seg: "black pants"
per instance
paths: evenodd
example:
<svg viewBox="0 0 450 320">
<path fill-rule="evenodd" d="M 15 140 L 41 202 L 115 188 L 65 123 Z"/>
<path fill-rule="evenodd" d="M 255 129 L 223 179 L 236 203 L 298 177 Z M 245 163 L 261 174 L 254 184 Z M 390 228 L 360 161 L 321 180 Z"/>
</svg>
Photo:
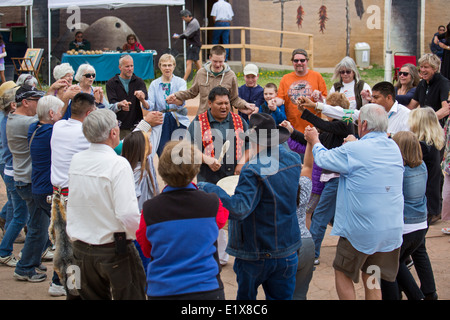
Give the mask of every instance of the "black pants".
<svg viewBox="0 0 450 320">
<path fill-rule="evenodd" d="M 75 265 L 79 267 L 80 279 L 78 291 L 82 300 L 108 300 L 112 299 L 117 300 L 146 300 L 145 290 L 146 282 L 145 271 L 135 246 L 131 241 L 127 246 L 127 253 L 119 255 L 116 254 L 114 246 L 99 246 L 91 245 L 78 241 L 73 242 L 74 261 Z"/>
</svg>

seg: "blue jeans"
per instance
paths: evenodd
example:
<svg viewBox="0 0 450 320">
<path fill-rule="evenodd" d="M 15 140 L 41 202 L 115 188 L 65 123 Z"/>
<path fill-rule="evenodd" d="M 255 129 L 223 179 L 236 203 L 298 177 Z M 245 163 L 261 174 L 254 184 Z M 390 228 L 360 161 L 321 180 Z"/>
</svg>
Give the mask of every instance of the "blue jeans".
<svg viewBox="0 0 450 320">
<path fill-rule="evenodd" d="M 12 205 L 13 210 L 11 219 L 8 224 L 5 228 L 6 232 L 0 245 L 0 256 L 4 257 L 11 255 L 13 248 L 13 244 L 20 232 L 26 224 L 28 220 L 29 215 L 26 203 L 21 197 L 16 190 L 15 185 L 14 178 L 11 176 L 5 175 L 4 178 L 5 185 L 7 189 L 7 194 L 8 200 Z"/>
<path fill-rule="evenodd" d="M 24 246 L 22 250 L 22 256 L 16 266 L 15 272 L 21 275 L 35 275 L 35 268 L 41 264 L 41 258 L 42 254 L 49 244 L 48 228 L 50 223 L 50 216 L 51 204 L 47 203 L 46 197 L 50 194 L 32 194 L 31 189 L 31 184 L 24 186 L 18 186 L 16 185 L 18 192 L 27 203 L 30 213 L 30 217 L 27 226 L 27 234 Z"/>
<path fill-rule="evenodd" d="M 334 178 L 325 183 L 325 184 L 318 204 L 314 211 L 311 222 L 310 231 L 312 235 L 315 245 L 315 258 L 318 258 L 320 255 L 320 248 L 327 228 L 327 224 L 333 219 L 335 214 L 336 204 L 337 190 L 339 182 L 339 178 Z"/>
<path fill-rule="evenodd" d="M 237 300 L 256 300 L 258 287 L 262 284 L 267 300 L 291 300 L 293 295 L 296 281 L 295 277 L 298 263 L 297 251 L 288 257 L 275 259 L 245 260 L 236 258 L 234 263 L 233 270 L 235 271 L 238 285 Z"/>
<path fill-rule="evenodd" d="M 214 30 L 213 32 L 212 43 L 214 44 L 218 44 L 220 43 L 220 39 L 222 39 L 222 44 L 229 44 L 229 36 L 230 32 L 229 28 L 224 30 Z M 213 27 L 228 27 L 230 26 L 230 22 L 216 22 Z M 226 60 L 228 60 L 229 54 L 229 49 L 226 49 Z"/>
<path fill-rule="evenodd" d="M 0 217 L 4 219 L 5 220 L 5 224 L 4 228 L 6 231 L 7 226 L 12 218 L 13 213 L 12 205 L 10 199 L 8 195 L 8 190 L 6 190 L 7 196 L 7 201 L 4 205 L 0 212 Z M 5 187 L 6 185 L 6 183 L 4 177 L 4 170 L 5 164 L 3 163 L 4 164 L 0 164 L 0 174 L 5 183 Z"/>
<path fill-rule="evenodd" d="M 296 281 L 294 293 L 293 300 L 306 300 L 310 282 L 312 278 L 313 274 L 314 266 L 314 242 L 312 238 L 302 238 L 302 245 L 298 252 L 298 266 L 296 276 Z"/>
</svg>

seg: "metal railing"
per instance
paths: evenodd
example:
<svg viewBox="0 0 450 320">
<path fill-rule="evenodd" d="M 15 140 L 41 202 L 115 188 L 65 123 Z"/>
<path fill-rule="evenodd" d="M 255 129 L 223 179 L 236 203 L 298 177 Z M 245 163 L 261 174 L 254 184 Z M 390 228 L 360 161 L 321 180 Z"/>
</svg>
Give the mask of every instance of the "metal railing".
<svg viewBox="0 0 450 320">
<path fill-rule="evenodd" d="M 235 26 L 228 27 L 201 27 L 200 30 L 206 32 L 210 30 L 223 30 L 227 29 L 232 30 L 240 30 L 240 43 L 220 44 L 227 49 L 241 49 L 241 63 L 243 68 L 246 63 L 246 50 L 258 50 L 285 53 L 291 54 L 293 50 L 298 49 L 298 47 L 281 47 L 248 43 L 246 40 L 246 31 L 254 32 L 275 33 L 280 34 L 281 38 L 285 35 L 296 36 L 303 38 L 308 37 L 308 48 L 301 48 L 306 50 L 309 56 L 309 62 L 308 64 L 310 68 L 314 68 L 313 35 L 311 34 L 301 33 L 289 31 L 284 31 L 249 27 Z M 212 48 L 215 44 L 203 43 L 200 55 L 201 62 L 203 53 L 205 51 Z M 230 43 L 232 38 L 230 34 Z M 207 39 L 207 37 L 203 37 L 203 39 Z M 281 57 L 280 59 L 280 65 L 281 63 Z"/>
</svg>

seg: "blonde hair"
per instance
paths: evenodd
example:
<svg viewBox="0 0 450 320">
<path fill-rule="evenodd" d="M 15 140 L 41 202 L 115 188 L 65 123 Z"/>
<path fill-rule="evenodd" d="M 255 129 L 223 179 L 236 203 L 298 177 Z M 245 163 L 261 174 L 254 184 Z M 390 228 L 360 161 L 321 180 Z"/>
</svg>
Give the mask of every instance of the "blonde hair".
<svg viewBox="0 0 450 320">
<path fill-rule="evenodd" d="M 434 54 L 430 53 L 427 53 L 423 55 L 418 61 L 419 66 L 423 66 L 422 65 L 427 63 L 432 67 L 435 72 L 438 72 L 440 69 L 441 61 L 439 57 Z"/>
<path fill-rule="evenodd" d="M 350 107 L 350 103 L 344 93 L 336 92 L 332 92 L 334 93 L 329 94 L 326 99 L 327 104 L 333 106 L 339 106 L 345 109 L 347 109 Z"/>
<path fill-rule="evenodd" d="M 172 62 L 175 67 L 176 65 L 176 60 L 174 56 L 170 54 L 167 53 L 162 55 L 161 56 L 159 59 L 158 66 L 161 67 L 161 63 L 164 62 L 168 61 Z"/>
<path fill-rule="evenodd" d="M 193 144 L 186 140 L 179 141 L 169 141 L 164 148 L 158 164 L 158 171 L 161 177 L 169 186 L 176 187 L 186 187 L 196 176 L 200 170 L 202 154 Z"/>
<path fill-rule="evenodd" d="M 417 137 L 420 141 L 424 141 L 428 145 L 436 147 L 436 149 L 440 150 L 444 147 L 445 141 L 444 131 L 441 126 L 434 110 L 430 107 L 420 107 L 411 111 L 408 122 L 410 129 Z"/>
<path fill-rule="evenodd" d="M 393 137 L 393 139 L 397 144 L 401 152 L 404 164 L 412 168 L 416 167 L 422 164 L 423 160 L 423 155 L 421 146 L 419 141 L 417 137 L 413 132 L 409 131 L 398 131 Z"/>
</svg>

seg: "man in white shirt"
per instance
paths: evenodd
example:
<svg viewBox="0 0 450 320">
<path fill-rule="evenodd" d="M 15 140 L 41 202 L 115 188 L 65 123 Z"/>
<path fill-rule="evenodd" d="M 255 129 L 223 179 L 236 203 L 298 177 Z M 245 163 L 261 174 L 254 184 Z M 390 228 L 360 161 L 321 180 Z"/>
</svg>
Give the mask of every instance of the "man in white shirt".
<svg viewBox="0 0 450 320">
<path fill-rule="evenodd" d="M 378 104 L 384 107 L 388 115 L 388 126 L 387 133 L 393 135 L 400 131 L 410 131 L 408 122 L 410 109 L 398 103 L 395 99 L 395 90 L 393 85 L 389 82 L 382 81 L 384 82 L 377 83 L 372 89 L 372 95 L 366 98 L 372 103 Z M 348 118 L 353 118 L 353 122 L 357 120 L 359 116 L 359 110 L 345 110 L 338 106 L 330 106 L 323 103 L 314 103 L 307 99 L 305 99 L 306 103 L 302 104 L 307 107 L 314 107 L 324 115 L 336 119 L 344 120 Z"/>
<path fill-rule="evenodd" d="M 213 6 L 211 11 L 211 15 L 214 21 L 214 27 L 229 27 L 234 14 L 231 4 L 230 4 L 224 0 L 218 0 Z M 213 35 L 212 44 L 219 44 L 220 39 L 222 39 L 222 44 L 229 44 L 229 39 L 230 29 L 223 29 L 221 30 L 214 30 Z M 227 61 L 229 57 L 229 49 L 226 49 L 227 52 L 226 59 Z"/>
<path fill-rule="evenodd" d="M 134 185 L 134 176 L 129 162 L 124 158 L 117 155 L 114 149 L 120 142 L 120 131 L 115 113 L 107 109 L 99 109 L 90 113 L 83 122 L 83 132 L 86 138 L 91 144 L 88 149 L 78 153 L 73 156 L 69 171 L 69 183 L 70 195 L 67 206 L 67 233 L 73 242 L 73 252 L 76 264 L 80 269 L 80 285 L 77 289 L 82 299 L 112 299 L 116 300 L 133 299 L 145 299 L 145 273 L 139 255 L 133 242 L 140 219 L 140 215 Z"/>
<path fill-rule="evenodd" d="M 371 103 L 379 104 L 384 107 L 388 115 L 388 127 L 387 134 L 393 135 L 400 131 L 409 131 L 409 127 L 408 122 L 410 110 L 406 107 L 398 103 L 395 99 L 395 89 L 392 83 L 385 81 L 377 83 L 373 86 L 372 90 Z"/>
</svg>

